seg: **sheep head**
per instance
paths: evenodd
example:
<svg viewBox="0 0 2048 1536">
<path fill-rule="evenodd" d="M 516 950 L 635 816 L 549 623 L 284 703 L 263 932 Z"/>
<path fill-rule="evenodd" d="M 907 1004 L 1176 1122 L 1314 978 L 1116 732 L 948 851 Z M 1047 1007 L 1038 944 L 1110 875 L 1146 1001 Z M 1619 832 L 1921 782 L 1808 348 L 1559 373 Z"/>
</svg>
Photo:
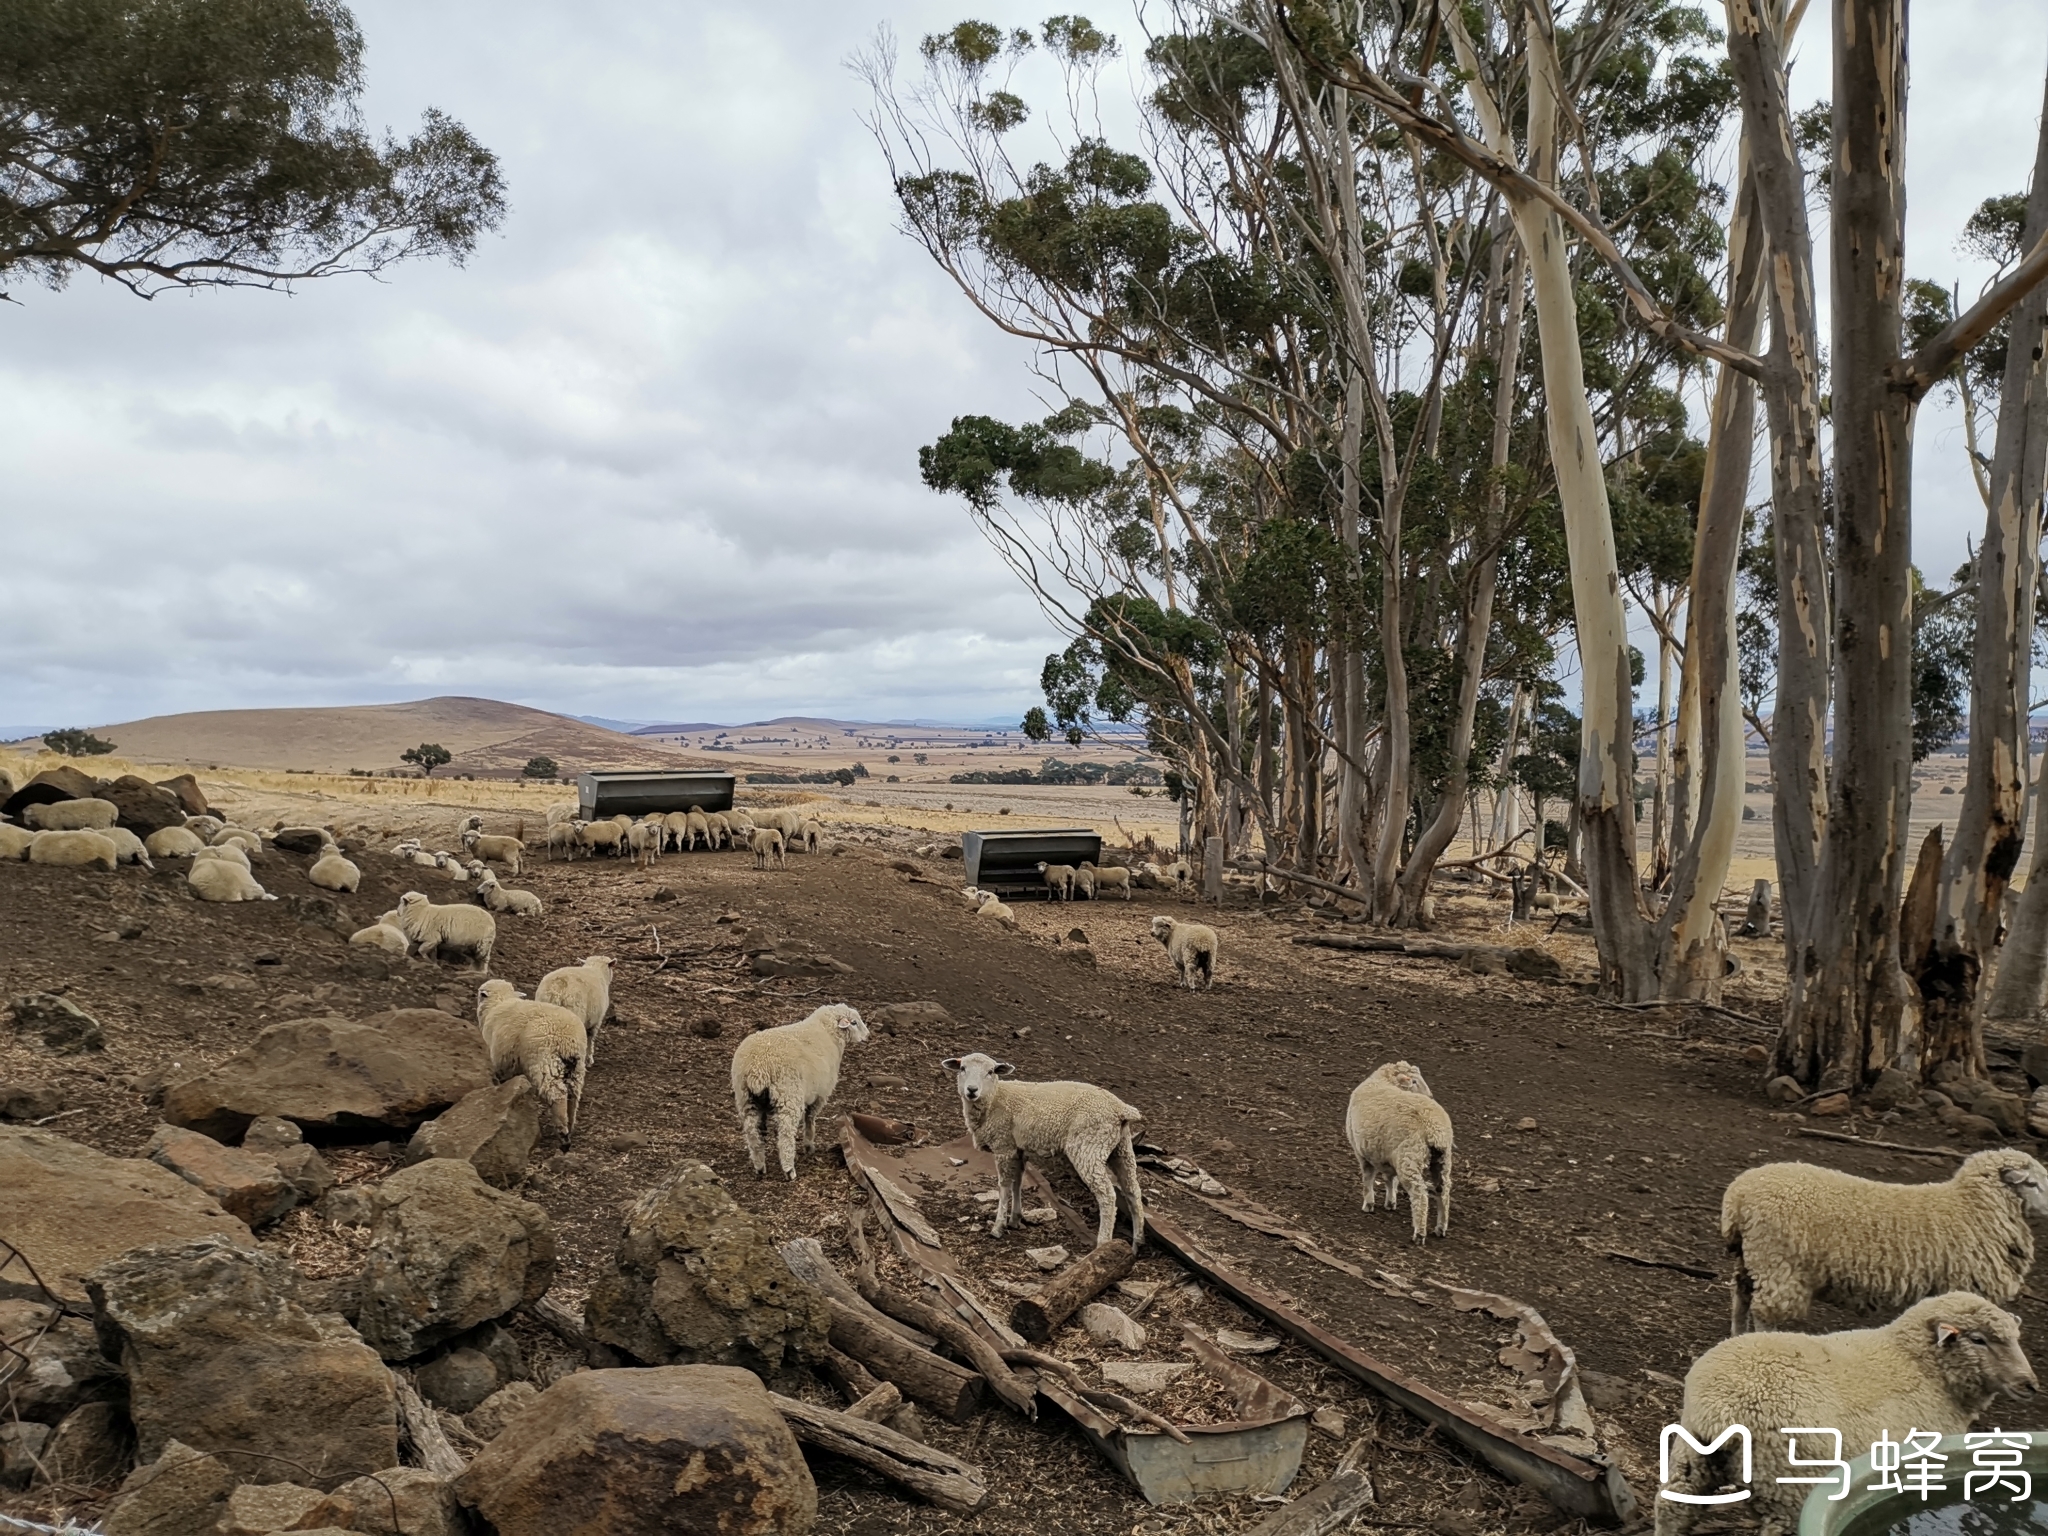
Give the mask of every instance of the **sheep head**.
<svg viewBox="0 0 2048 1536">
<path fill-rule="evenodd" d="M 1966 1161 L 1956 1178 L 1995 1178 L 2019 1200 L 2028 1216 L 2048 1217 L 2048 1169 L 2032 1156 L 2013 1149 L 1995 1149 L 1975 1154 Z"/>
<path fill-rule="evenodd" d="M 836 1035 L 842 1050 L 849 1044 L 866 1043 L 870 1037 L 869 1030 L 860 1014 L 854 1007 L 844 1004 L 833 1004 L 820 1007 L 805 1022 L 829 1020 L 834 1024 Z"/>
<path fill-rule="evenodd" d="M 2020 1319 L 1978 1295 L 1957 1291 L 1924 1300 L 1902 1314 L 1896 1326 L 1924 1332 L 1933 1344 L 1933 1359 L 1954 1402 L 1976 1414 L 2001 1394 L 2022 1400 L 2034 1398 L 2040 1386 L 2019 1341 Z"/>
<path fill-rule="evenodd" d="M 585 967 L 601 970 L 608 975 L 613 971 L 615 963 L 614 958 L 607 955 L 592 955 L 584 958 L 580 963 Z M 857 1013 L 854 1018 L 858 1021 Z"/>
<path fill-rule="evenodd" d="M 479 987 L 476 996 L 476 1013 L 479 1024 L 483 1022 L 487 1012 L 502 1002 L 515 999 L 518 995 L 511 982 L 503 979 L 493 979 L 485 982 Z"/>
<path fill-rule="evenodd" d="M 956 1074 L 956 1087 L 963 1100 L 973 1104 L 986 1096 L 997 1079 L 1013 1076 L 1016 1070 L 1013 1064 L 997 1060 L 983 1053 L 975 1052 L 962 1057 L 948 1058 L 940 1066 Z"/>
<path fill-rule="evenodd" d="M 1169 944 L 1176 924 L 1173 919 L 1163 916 L 1155 916 L 1151 922 L 1151 930 L 1154 936 L 1162 945 Z"/>
</svg>

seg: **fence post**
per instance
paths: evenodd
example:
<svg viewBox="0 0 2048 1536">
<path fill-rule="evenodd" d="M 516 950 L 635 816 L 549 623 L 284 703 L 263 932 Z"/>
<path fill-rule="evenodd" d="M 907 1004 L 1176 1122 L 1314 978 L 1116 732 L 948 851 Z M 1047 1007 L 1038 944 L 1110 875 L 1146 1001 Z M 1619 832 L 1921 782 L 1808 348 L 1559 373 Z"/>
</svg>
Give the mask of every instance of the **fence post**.
<svg viewBox="0 0 2048 1536">
<path fill-rule="evenodd" d="M 1205 839 L 1203 868 L 1204 900 L 1220 905 L 1222 897 L 1225 856 L 1225 840 L 1219 836 L 1212 836 Z"/>
</svg>

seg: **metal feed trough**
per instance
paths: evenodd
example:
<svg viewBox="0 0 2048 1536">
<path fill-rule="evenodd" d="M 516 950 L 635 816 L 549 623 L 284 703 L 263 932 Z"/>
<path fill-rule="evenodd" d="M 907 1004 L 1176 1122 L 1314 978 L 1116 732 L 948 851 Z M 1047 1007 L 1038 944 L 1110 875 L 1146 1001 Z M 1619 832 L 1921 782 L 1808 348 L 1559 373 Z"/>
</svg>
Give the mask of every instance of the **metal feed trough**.
<svg viewBox="0 0 2048 1536">
<path fill-rule="evenodd" d="M 580 819 L 589 820 L 623 813 L 631 816 L 689 810 L 724 811 L 733 807 L 735 775 L 721 772 L 603 771 L 582 773 L 577 778 Z"/>
<path fill-rule="evenodd" d="M 962 845 L 965 884 L 976 888 L 1000 892 L 1034 890 L 1050 895 L 1036 866 L 1040 863 L 1079 865 L 1082 861 L 1100 862 L 1102 847 L 1101 835 L 1087 829 L 1062 829 L 1058 830 L 972 831 L 963 834 Z"/>
</svg>

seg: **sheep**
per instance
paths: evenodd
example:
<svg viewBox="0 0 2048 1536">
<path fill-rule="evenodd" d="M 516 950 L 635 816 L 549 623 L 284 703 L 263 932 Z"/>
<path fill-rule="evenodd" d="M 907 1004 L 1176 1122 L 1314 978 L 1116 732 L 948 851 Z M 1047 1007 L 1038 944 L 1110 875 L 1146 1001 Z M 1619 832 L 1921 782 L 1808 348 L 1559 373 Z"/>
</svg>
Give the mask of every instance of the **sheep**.
<svg viewBox="0 0 2048 1536">
<path fill-rule="evenodd" d="M 1440 1238 L 1447 1235 L 1450 1217 L 1454 1133 L 1449 1116 L 1431 1096 L 1419 1071 L 1403 1060 L 1381 1066 L 1354 1089 L 1347 1108 L 1344 1132 L 1358 1165 L 1364 1188 L 1361 1210 L 1376 1210 L 1380 1183 L 1386 1181 L 1388 1210 L 1396 1209 L 1403 1189 L 1410 1200 L 1412 1235 L 1422 1244 L 1432 1232 Z"/>
<path fill-rule="evenodd" d="M 9 824 L 0 824 L 0 860 L 18 861 L 27 859 L 31 847 L 38 833 Z"/>
<path fill-rule="evenodd" d="M 314 886 L 335 891 L 353 893 L 359 889 L 360 871 L 357 865 L 345 857 L 337 845 L 330 842 L 323 845 L 319 856 L 309 868 L 307 878 Z"/>
<path fill-rule="evenodd" d="M 1737 1262 L 1731 1309 L 1731 1332 L 1798 1324 L 1816 1297 L 1862 1311 L 1895 1310 L 1934 1292 L 1968 1289 L 2004 1304 L 2020 1294 L 2035 1254 L 2027 1216 L 2048 1216 L 2048 1169 L 2023 1151 L 1996 1148 L 1974 1154 L 1945 1182 L 1905 1186 L 1874 1181 L 1806 1163 L 1778 1163 L 1749 1169 L 1732 1180 L 1722 1199 L 1721 1232 Z"/>
<path fill-rule="evenodd" d="M 544 814 L 546 827 L 551 828 L 576 819 L 580 811 L 579 803 L 573 799 L 555 801 L 546 807 Z"/>
<path fill-rule="evenodd" d="M 250 860 L 246 849 L 239 843 L 232 842 L 218 847 L 204 847 L 192 855 L 194 863 L 215 860 L 233 863 L 246 870 L 251 868 Z"/>
<path fill-rule="evenodd" d="M 411 890 L 400 897 L 398 927 L 407 935 L 412 953 L 422 958 L 437 959 L 443 950 L 473 958 L 478 969 L 488 972 L 496 934 L 495 922 L 490 913 L 470 905 L 433 905 L 424 893 Z"/>
<path fill-rule="evenodd" d="M 1121 890 L 1126 901 L 1131 900 L 1131 872 L 1126 868 L 1115 866 L 1098 866 L 1084 860 L 1077 873 L 1085 871 L 1091 883 L 1091 899 L 1101 890 Z"/>
<path fill-rule="evenodd" d="M 705 818 L 709 829 L 710 845 L 713 850 L 731 847 L 733 840 L 732 822 L 724 812 L 707 812 Z"/>
<path fill-rule="evenodd" d="M 205 842 L 187 826 L 161 828 L 145 838 L 145 847 L 153 858 L 185 858 L 194 856 L 207 846 Z"/>
<path fill-rule="evenodd" d="M 227 825 L 222 818 L 209 814 L 188 816 L 184 824 L 185 829 L 203 839 L 209 839 Z"/>
<path fill-rule="evenodd" d="M 626 839 L 635 867 L 648 867 L 657 864 L 663 836 L 662 827 L 658 821 L 653 824 L 637 823 L 627 829 Z"/>
<path fill-rule="evenodd" d="M 1979 1296 L 1955 1290 L 1922 1300 L 1882 1327 L 1823 1334 L 1755 1333 L 1724 1340 L 1700 1355 L 1686 1375 L 1680 1423 L 1692 1443 L 1712 1446 L 1731 1426 L 1744 1425 L 1752 1435 L 1753 1464 L 1743 1468 L 1742 1442 L 1733 1437 L 1718 1452 L 1702 1455 L 1667 1430 L 1667 1492 L 1704 1495 L 1749 1473 L 1753 1503 L 1744 1507 L 1766 1533 L 1787 1533 L 1797 1524 L 1810 1491 L 1792 1465 L 1793 1446 L 1783 1426 L 1820 1426 L 1798 1432 L 1807 1467 L 1815 1456 L 1851 1461 L 1867 1453 L 1875 1440 L 1912 1429 L 1942 1435 L 1962 1432 L 2002 1394 L 2026 1401 L 2039 1387 L 2019 1340 L 2019 1320 Z M 1686 1536 L 1703 1512 L 1701 1505 L 1658 1499 L 1655 1536 Z M 1827 1430 L 1840 1432 L 1836 1447 Z"/>
<path fill-rule="evenodd" d="M 689 850 L 694 850 L 700 840 L 708 850 L 713 846 L 708 817 L 701 809 L 692 807 L 685 813 L 686 837 L 684 847 Z"/>
<path fill-rule="evenodd" d="M 1096 897 L 1095 869 L 1092 864 L 1084 863 L 1076 868 L 1072 883 L 1072 889 L 1075 894 L 1092 902 Z"/>
<path fill-rule="evenodd" d="M 534 996 L 538 1000 L 568 1009 L 582 1019 L 587 1032 L 588 1049 L 586 1060 L 593 1063 L 595 1038 L 609 1010 L 614 961 L 609 955 L 587 956 L 578 966 L 559 968 L 546 974 L 535 988 Z"/>
<path fill-rule="evenodd" d="M 594 857 L 599 849 L 608 849 L 615 858 L 625 852 L 625 831 L 613 819 L 576 824 L 578 844 L 587 850 L 587 856 Z"/>
<path fill-rule="evenodd" d="M 191 863 L 187 873 L 188 884 L 199 900 L 208 902 L 233 903 L 262 900 L 275 902 L 278 898 L 266 892 L 243 863 L 224 858 L 195 859 Z"/>
<path fill-rule="evenodd" d="M 476 894 L 483 905 L 491 911 L 526 917 L 540 917 L 544 909 L 540 898 L 529 890 L 504 888 L 499 882 L 494 872 L 484 869 L 479 876 Z"/>
<path fill-rule="evenodd" d="M 577 827 L 571 822 L 562 822 L 549 825 L 546 830 L 545 843 L 548 861 L 552 862 L 559 847 L 572 861 L 577 838 Z"/>
<path fill-rule="evenodd" d="M 232 825 L 225 825 L 208 838 L 208 845 L 218 847 L 231 842 L 237 843 L 253 857 L 262 854 L 261 838 L 254 832 Z"/>
<path fill-rule="evenodd" d="M 460 841 L 464 851 L 481 860 L 508 865 L 509 873 L 520 874 L 524 844 L 522 839 L 510 836 L 486 836 L 474 827 L 462 833 Z"/>
<path fill-rule="evenodd" d="M 750 813 L 735 807 L 723 813 L 725 817 L 734 841 L 750 837 L 755 828 L 755 823 Z"/>
<path fill-rule="evenodd" d="M 356 947 L 376 948 L 402 956 L 408 953 L 410 945 L 406 935 L 394 925 L 380 920 L 379 922 L 358 930 L 351 934 L 349 944 Z"/>
<path fill-rule="evenodd" d="M 28 863 L 67 867 L 88 867 L 114 871 L 119 864 L 119 850 L 114 842 L 99 831 L 80 829 L 76 830 L 40 831 L 34 834 L 27 856 Z"/>
<path fill-rule="evenodd" d="M 102 799 L 87 797 L 77 799 L 29 805 L 23 812 L 24 824 L 32 829 L 54 831 L 91 830 L 96 831 L 114 827 L 120 812 L 113 803 Z"/>
<path fill-rule="evenodd" d="M 1101 1087 L 1081 1082 L 1021 1082 L 1010 1080 L 1015 1066 L 978 1052 L 942 1061 L 942 1067 L 955 1074 L 967 1128 L 976 1146 L 995 1155 L 998 1167 L 998 1198 L 991 1235 L 999 1239 L 1012 1220 L 1021 1219 L 1021 1178 L 1027 1157 L 1046 1167 L 1061 1155 L 1097 1201 L 1098 1213 L 1097 1248 L 1109 1241 L 1114 1231 L 1120 1190 L 1128 1202 L 1134 1250 L 1143 1243 L 1144 1205 L 1132 1143 L 1133 1128 L 1144 1114 Z"/>
<path fill-rule="evenodd" d="M 688 812 L 674 810 L 662 818 L 665 846 L 680 852 L 687 850 L 689 834 Z"/>
<path fill-rule="evenodd" d="M 1016 927 L 1015 912 L 1006 904 L 1002 902 L 995 892 L 980 892 L 980 899 L 976 915 L 998 921 L 1008 927 Z"/>
<path fill-rule="evenodd" d="M 794 1181 L 799 1128 L 807 1150 L 815 1150 L 817 1115 L 836 1089 L 842 1058 L 848 1045 L 867 1042 L 870 1033 L 857 1009 L 840 1003 L 821 1007 L 798 1023 L 761 1030 L 743 1039 L 733 1054 L 731 1077 L 735 1106 L 749 1159 L 757 1176 L 767 1176 L 766 1139 L 772 1124 L 778 1163 L 785 1176 Z"/>
<path fill-rule="evenodd" d="M 1035 867 L 1048 888 L 1048 900 L 1056 898 L 1071 901 L 1077 873 L 1075 867 L 1067 865 L 1053 865 L 1042 861 Z"/>
<path fill-rule="evenodd" d="M 766 869 L 771 854 L 778 865 L 786 864 L 784 849 L 784 835 L 778 828 L 760 825 L 753 833 L 750 842 L 757 869 Z"/>
<path fill-rule="evenodd" d="M 116 826 L 98 829 L 98 835 L 106 838 L 115 845 L 118 862 L 154 869 L 154 865 L 142 840 L 130 830 Z"/>
<path fill-rule="evenodd" d="M 488 980 L 477 990 L 476 1013 L 494 1078 L 499 1083 L 523 1074 L 547 1107 L 564 1151 L 569 1147 L 580 1109 L 588 1066 L 588 1040 L 582 1020 L 566 1008 L 521 997 L 507 980 Z"/>
<path fill-rule="evenodd" d="M 1219 949 L 1218 937 L 1214 929 L 1204 924 L 1182 923 L 1163 915 L 1152 918 L 1151 930 L 1155 938 L 1165 947 L 1169 960 L 1182 984 L 1191 990 L 1212 987 Z"/>
<path fill-rule="evenodd" d="M 434 855 L 435 866 L 450 879 L 464 884 L 474 878 L 468 867 L 461 858 L 452 852 L 442 851 Z"/>
</svg>

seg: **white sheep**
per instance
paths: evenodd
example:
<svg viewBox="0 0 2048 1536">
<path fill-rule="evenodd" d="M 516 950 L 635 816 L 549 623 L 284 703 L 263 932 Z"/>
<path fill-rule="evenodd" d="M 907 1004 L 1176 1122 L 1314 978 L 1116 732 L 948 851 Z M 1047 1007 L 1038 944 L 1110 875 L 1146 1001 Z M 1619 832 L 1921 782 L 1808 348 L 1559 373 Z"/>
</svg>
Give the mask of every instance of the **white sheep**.
<svg viewBox="0 0 2048 1536">
<path fill-rule="evenodd" d="M 145 847 L 153 858 L 190 858 L 206 847 L 205 842 L 188 826 L 163 827 L 144 839 Z"/>
<path fill-rule="evenodd" d="M 203 839 L 209 839 L 216 833 L 223 829 L 226 824 L 222 818 L 209 814 L 202 814 L 195 816 L 188 816 L 184 824 L 184 828 Z"/>
<path fill-rule="evenodd" d="M 113 871 L 119 866 L 119 850 L 117 845 L 100 831 L 84 830 L 40 831 L 34 834 L 27 856 L 29 863 L 62 867 L 87 867 Z"/>
<path fill-rule="evenodd" d="M 466 863 L 456 854 L 442 850 L 434 855 L 435 866 L 448 878 L 459 883 L 466 883 L 473 878 Z"/>
<path fill-rule="evenodd" d="M 113 827 L 118 819 L 119 809 L 113 803 L 99 798 L 88 797 L 29 805 L 23 812 L 24 823 L 31 829 L 52 831 L 101 830 Z"/>
<path fill-rule="evenodd" d="M 228 824 L 212 834 L 208 840 L 210 846 L 220 847 L 232 843 L 239 845 L 252 860 L 262 857 L 263 843 L 257 833 Z"/>
<path fill-rule="evenodd" d="M 870 1034 L 858 1011 L 845 1004 L 824 1005 L 798 1023 L 761 1030 L 744 1038 L 734 1052 L 730 1078 L 747 1154 L 757 1176 L 767 1174 L 766 1141 L 772 1126 L 779 1166 L 787 1178 L 794 1180 L 799 1130 L 806 1150 L 815 1150 L 816 1117 L 836 1089 L 842 1058 L 848 1045 L 867 1042 Z"/>
<path fill-rule="evenodd" d="M 1385 1180 L 1388 1210 L 1396 1210 L 1404 1189 L 1410 1202 L 1412 1233 L 1418 1242 L 1447 1235 L 1450 1218 L 1454 1134 L 1449 1116 L 1431 1096 L 1421 1074 L 1406 1061 L 1383 1064 L 1354 1089 L 1347 1108 L 1344 1132 L 1358 1165 L 1363 1184 L 1362 1210 L 1375 1211 L 1381 1182 Z"/>
<path fill-rule="evenodd" d="M 1753 1500 L 1742 1505 L 1745 1518 L 1756 1518 L 1764 1532 L 1790 1532 L 1812 1491 L 1792 1466 L 1786 1426 L 1813 1426 L 1797 1433 L 1803 1466 L 1833 1456 L 1847 1463 L 1865 1454 L 1880 1436 L 1902 1437 L 1909 1429 L 1949 1435 L 1966 1430 L 2001 1394 L 2024 1400 L 2034 1398 L 2039 1386 L 2019 1341 L 2019 1319 L 1968 1292 L 1949 1292 L 1920 1301 L 1884 1327 L 1824 1334 L 1754 1333 L 1723 1340 L 1699 1356 L 1686 1376 L 1680 1422 L 1695 1444 L 1712 1445 L 1733 1425 L 1750 1432 L 1751 1466 L 1743 1467 L 1742 1441 L 1734 1437 L 1712 1455 L 1701 1455 L 1668 1431 L 1669 1477 L 1663 1491 L 1702 1496 L 1748 1476 Z M 1701 1505 L 1657 1499 L 1655 1536 L 1686 1536 L 1704 1511 Z M 1841 1433 L 1837 1448 L 1828 1430 Z"/>
<path fill-rule="evenodd" d="M 1083 861 L 1078 872 L 1086 874 L 1090 882 L 1091 899 L 1104 890 L 1120 890 L 1126 902 L 1131 899 L 1131 872 L 1126 868 L 1115 866 L 1097 866 L 1088 861 Z"/>
<path fill-rule="evenodd" d="M 405 934 L 394 924 L 381 921 L 355 931 L 348 941 L 351 946 L 380 949 L 401 956 L 406 955 L 411 945 Z"/>
<path fill-rule="evenodd" d="M 769 826 L 757 826 L 749 840 L 757 869 L 765 869 L 771 856 L 778 865 L 785 865 L 784 834 L 777 828 Z"/>
<path fill-rule="evenodd" d="M 1154 916 L 1150 930 L 1166 950 L 1169 960 L 1182 984 L 1190 990 L 1212 987 L 1219 948 L 1218 937 L 1214 929 L 1204 924 L 1179 922 L 1166 916 Z"/>
<path fill-rule="evenodd" d="M 991 1234 L 999 1238 L 1013 1219 L 1021 1219 L 1021 1179 L 1027 1158 L 1047 1167 L 1061 1155 L 1097 1201 L 1098 1211 L 1097 1247 L 1108 1242 L 1114 1231 L 1120 1189 L 1128 1204 L 1134 1250 L 1143 1242 L 1144 1205 L 1132 1143 L 1133 1126 L 1143 1121 L 1143 1113 L 1101 1087 L 1081 1082 L 1022 1082 L 1011 1080 L 1015 1067 L 978 1052 L 940 1063 L 955 1075 L 966 1125 L 976 1146 L 995 1155 L 998 1169 L 998 1199 Z"/>
<path fill-rule="evenodd" d="M 685 813 L 686 835 L 684 846 L 686 850 L 693 850 L 700 840 L 708 850 L 713 846 L 710 833 L 710 824 L 706 813 L 698 808 L 691 808 Z"/>
<path fill-rule="evenodd" d="M 460 840 L 463 849 L 477 859 L 507 865 L 512 874 L 519 875 L 525 846 L 521 838 L 510 836 L 482 834 L 479 827 L 473 826 L 463 830 Z"/>
<path fill-rule="evenodd" d="M 588 1042 L 583 1023 L 573 1012 L 555 1005 L 521 998 L 509 981 L 491 980 L 480 985 L 476 1005 L 477 1017 L 495 1081 L 503 1082 L 522 1073 L 547 1107 L 563 1148 L 568 1148 L 579 1115 L 588 1065 Z"/>
<path fill-rule="evenodd" d="M 626 841 L 635 866 L 648 867 L 657 863 L 664 834 L 659 820 L 651 824 L 637 823 L 626 830 Z"/>
<path fill-rule="evenodd" d="M 250 858 L 245 848 L 239 842 L 230 842 L 219 847 L 205 846 L 191 856 L 194 863 L 216 860 L 232 863 L 246 870 L 251 868 Z"/>
<path fill-rule="evenodd" d="M 1008 927 L 1016 927 L 1015 912 L 993 892 L 984 891 L 979 893 L 979 904 L 977 908 L 977 916 L 997 921 Z"/>
<path fill-rule="evenodd" d="M 675 811 L 666 814 L 662 819 L 664 846 L 678 852 L 687 851 L 689 834 L 688 812 Z"/>
<path fill-rule="evenodd" d="M 576 824 L 578 845 L 586 850 L 587 856 L 594 857 L 600 849 L 607 849 L 615 857 L 625 852 L 625 830 L 616 821 L 608 819 Z"/>
<path fill-rule="evenodd" d="M 478 876 L 477 897 L 488 910 L 524 917 L 540 917 L 544 909 L 540 898 L 531 891 L 506 888 L 500 884 L 494 872 L 484 869 Z"/>
<path fill-rule="evenodd" d="M 97 829 L 97 835 L 105 837 L 115 845 L 118 862 L 154 869 L 154 865 L 141 838 L 128 829 L 117 826 Z"/>
<path fill-rule="evenodd" d="M 534 996 L 538 1000 L 569 1009 L 584 1022 L 588 1044 L 586 1060 L 594 1063 L 595 1038 L 610 1008 L 610 994 L 614 971 L 614 961 L 609 955 L 587 956 L 578 966 L 559 968 L 546 974 L 535 988 Z"/>
<path fill-rule="evenodd" d="M 245 864 L 224 858 L 193 859 L 187 873 L 188 884 L 198 899 L 208 902 L 231 903 L 279 899 L 264 890 Z"/>
<path fill-rule="evenodd" d="M 358 866 L 344 856 L 338 846 L 331 842 L 323 845 L 320 855 L 310 867 L 307 876 L 309 883 L 324 889 L 352 893 L 358 890 L 361 876 Z"/>
<path fill-rule="evenodd" d="M 559 847 L 569 859 L 573 860 L 577 837 L 577 826 L 571 822 L 551 823 L 546 830 L 545 843 L 548 861 L 552 862 Z"/>
<path fill-rule="evenodd" d="M 424 893 L 410 890 L 400 897 L 398 927 L 407 935 L 413 955 L 436 960 L 443 951 L 473 959 L 478 969 L 488 972 L 496 935 L 495 922 L 490 913 L 472 905 L 434 905 Z"/>
<path fill-rule="evenodd" d="M 1731 1313 L 1732 1332 L 1801 1323 L 1816 1297 L 1861 1311 L 1895 1310 L 1929 1294 L 1970 1289 L 2003 1304 L 2016 1298 L 2025 1282 L 2036 1251 L 2027 1216 L 2048 1216 L 2048 1169 L 2023 1151 L 1998 1148 L 1973 1154 L 1946 1182 L 1896 1186 L 1801 1162 L 1764 1165 L 1739 1174 L 1723 1193 L 1721 1232 L 1737 1262 Z"/>
<path fill-rule="evenodd" d="M 809 853 L 814 854 L 818 852 L 823 833 L 822 825 L 815 820 L 806 820 L 801 825 L 797 834 L 797 846 Z"/>
<path fill-rule="evenodd" d="M 1050 864 L 1042 861 L 1035 867 L 1048 888 L 1048 899 L 1055 897 L 1064 900 L 1072 900 L 1075 880 L 1078 872 L 1074 866 Z"/>
<path fill-rule="evenodd" d="M 1076 896 L 1092 901 L 1096 899 L 1096 890 L 1095 871 L 1092 864 L 1084 863 L 1076 868 L 1072 884 L 1072 890 Z"/>
<path fill-rule="evenodd" d="M 578 817 L 580 810 L 579 803 L 572 798 L 554 802 L 547 806 L 544 813 L 545 823 L 549 828 L 572 821 Z"/>
<path fill-rule="evenodd" d="M 707 812 L 705 816 L 710 835 L 710 845 L 713 850 L 731 847 L 733 840 L 733 832 L 731 820 L 724 812 Z"/>
<path fill-rule="evenodd" d="M 0 860 L 11 861 L 26 860 L 33 842 L 38 834 L 28 829 L 10 824 L 0 824 Z"/>
</svg>

